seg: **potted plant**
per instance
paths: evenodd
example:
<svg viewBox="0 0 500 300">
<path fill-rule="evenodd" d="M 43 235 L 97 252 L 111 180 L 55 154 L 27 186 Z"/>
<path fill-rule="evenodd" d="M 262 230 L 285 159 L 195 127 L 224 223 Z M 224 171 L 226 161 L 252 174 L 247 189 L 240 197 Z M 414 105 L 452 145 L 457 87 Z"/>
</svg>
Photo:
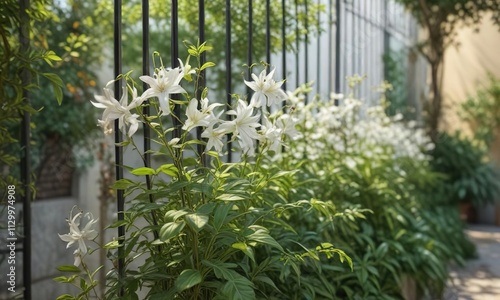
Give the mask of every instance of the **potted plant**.
<svg viewBox="0 0 500 300">
<path fill-rule="evenodd" d="M 493 203 L 500 195 L 499 173 L 497 167 L 490 158 L 487 147 L 473 139 L 465 137 L 457 133 L 451 134 L 445 133 L 441 133 L 435 148 L 432 152 L 433 158 L 432 163 L 434 170 L 447 175 L 446 184 L 442 186 L 448 196 L 448 200 L 459 204 L 464 221 L 475 222 L 475 208 Z"/>
</svg>

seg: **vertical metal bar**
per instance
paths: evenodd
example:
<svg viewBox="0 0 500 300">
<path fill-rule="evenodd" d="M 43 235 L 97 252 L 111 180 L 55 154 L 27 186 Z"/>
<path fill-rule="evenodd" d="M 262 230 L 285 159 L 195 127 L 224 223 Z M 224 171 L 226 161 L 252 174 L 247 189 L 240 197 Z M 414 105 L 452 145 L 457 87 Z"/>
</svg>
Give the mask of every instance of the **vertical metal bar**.
<svg viewBox="0 0 500 300">
<path fill-rule="evenodd" d="M 287 75 L 286 64 L 286 0 L 282 0 L 282 79 L 286 79 Z M 287 81 L 285 80 L 282 86 L 285 91 L 287 90 Z M 284 102 L 283 105 L 285 105 Z"/>
<path fill-rule="evenodd" d="M 266 49 L 266 62 L 268 65 L 266 68 L 268 72 L 269 72 L 271 61 L 271 41 L 270 22 L 270 0 L 266 0 Z"/>
<path fill-rule="evenodd" d="M 286 63 L 286 0 L 282 0 L 282 76 L 284 80 L 287 76 Z M 286 92 L 286 79 L 283 84 L 283 88 Z"/>
<path fill-rule="evenodd" d="M 248 0 L 248 27 L 247 36 L 248 42 L 247 40 L 248 45 L 247 52 L 247 64 L 249 68 L 248 73 L 247 80 L 251 80 L 251 75 L 252 73 L 250 67 L 251 66 L 253 62 L 252 63 L 253 57 L 252 59 L 253 43 L 253 25 L 252 27 L 253 21 L 253 4 L 252 0 Z M 251 91 L 252 91 L 250 87 L 247 86 L 246 89 L 248 95 L 250 95 Z M 247 98 L 248 102 L 250 102 L 250 97 Z"/>
<path fill-rule="evenodd" d="M 329 0 L 328 11 L 328 93 L 327 97 L 329 97 L 329 95 L 332 91 L 333 90 L 331 86 L 332 84 L 333 75 L 332 60 L 333 46 L 332 48 L 333 36 L 333 32 L 332 28 L 333 22 L 333 15 L 332 11 L 333 5 L 332 0 Z"/>
<path fill-rule="evenodd" d="M 198 0 L 199 18 L 198 27 L 199 43 L 201 44 L 205 42 L 205 0 Z M 202 92 L 206 84 L 205 74 L 206 75 L 205 70 L 202 70 L 199 75 L 200 77 L 198 80 L 198 89 L 195 97 L 199 100 L 201 100 Z M 205 149 L 204 145 L 198 144 L 197 149 L 198 154 L 202 161 L 202 164 L 205 165 L 205 161 L 203 153 Z M 196 135 L 198 140 L 202 140 L 201 134 L 202 134 L 202 127 L 197 127 Z M 201 54 L 200 62 L 202 66 L 206 61 L 206 56 L 205 52 Z"/>
<path fill-rule="evenodd" d="M 227 109 L 231 109 L 231 91 L 232 83 L 231 78 L 232 80 L 231 67 L 231 0 L 226 0 L 225 12 L 226 22 L 226 37 L 225 46 L 226 58 L 225 62 L 226 66 L 226 92 L 227 98 L 226 103 Z M 228 152 L 227 157 L 228 162 L 232 162 L 232 147 L 231 143 L 227 143 L 227 148 Z M 230 120 L 230 115 L 227 115 L 228 120 Z M 228 140 L 231 138 L 228 134 Z"/>
<path fill-rule="evenodd" d="M 321 65 L 320 55 L 321 53 L 320 48 L 321 50 L 321 39 L 320 28 L 321 24 L 320 20 L 321 16 L 319 7 L 322 0 L 318 0 L 317 3 L 318 6 L 317 11 L 317 55 L 316 60 L 317 58 L 316 64 L 317 62 L 316 72 L 316 76 L 317 94 L 321 96 L 321 75 L 320 71 L 322 70 Z"/>
<path fill-rule="evenodd" d="M 299 87 L 300 80 L 299 77 L 299 45 L 300 47 L 299 40 L 299 18 L 298 13 L 299 15 L 298 8 L 298 0 L 295 0 L 295 49 L 295 71 L 296 83 L 296 87 Z"/>
<path fill-rule="evenodd" d="M 114 73 L 116 77 L 122 73 L 122 0 L 115 0 L 114 3 Z M 123 148 L 119 146 L 115 146 L 115 162 L 116 168 L 115 172 L 116 180 L 119 180 L 123 178 L 123 171 L 122 167 L 123 163 Z M 124 246 L 118 248 L 118 281 L 122 283 L 121 278 L 123 278 L 125 273 L 125 269 Z M 117 217 L 119 221 L 124 220 L 124 191 L 121 189 L 117 189 Z M 115 144 L 117 145 L 123 141 L 122 135 L 119 129 L 119 121 L 115 120 L 114 126 L 115 134 Z M 122 246 L 125 242 L 125 226 L 118 226 L 118 234 L 119 242 Z M 121 98 L 122 90 L 120 82 L 116 80 L 114 86 L 116 100 Z M 122 285 L 119 290 L 118 295 L 121 298 L 124 294 L 124 289 Z"/>
<path fill-rule="evenodd" d="M 20 163 L 21 171 L 21 180 L 23 184 L 24 196 L 22 199 L 23 215 L 23 246 L 22 250 L 23 254 L 23 271 L 24 299 L 32 300 L 31 271 L 31 263 L 32 249 L 31 238 L 32 234 L 31 229 L 31 191 L 30 187 L 31 183 L 30 177 L 31 173 L 30 120 L 30 113 L 25 111 L 22 117 L 21 140 L 22 155 Z M 19 4 L 20 8 L 19 14 L 20 20 L 20 48 L 22 55 L 27 55 L 30 47 L 30 21 L 27 10 L 30 6 L 30 0 L 20 0 Z M 31 80 L 30 73 L 26 70 L 22 70 L 21 79 L 24 86 L 28 86 Z M 23 89 L 22 96 L 24 101 L 29 102 L 29 94 L 27 90 Z"/>
<path fill-rule="evenodd" d="M 341 21 L 341 15 L 340 11 L 341 7 L 341 1 L 343 0 L 336 0 L 335 6 L 336 22 L 335 46 L 335 92 L 339 94 L 341 90 L 340 86 L 341 66 L 340 53 L 341 49 L 340 45 L 341 41 L 341 28 L 342 30 Z M 338 100 L 335 100 L 335 104 L 338 105 Z"/>
<path fill-rule="evenodd" d="M 308 63 L 309 59 L 308 50 L 308 41 L 309 43 L 308 36 L 309 27 L 308 20 L 308 1 L 304 1 L 305 17 L 305 32 L 304 39 L 305 37 L 304 45 L 305 49 L 304 54 L 304 70 L 305 82 L 307 83 L 309 79 L 308 72 Z M 308 102 L 308 94 L 305 94 L 305 104 L 309 103 Z"/>
<path fill-rule="evenodd" d="M 178 30 L 179 32 L 178 23 L 178 0 L 172 0 L 171 3 L 171 62 L 172 68 L 178 67 L 179 65 L 178 59 L 179 57 Z M 180 106 L 175 103 L 173 113 L 177 118 L 173 117 L 173 122 L 174 130 L 173 132 L 174 138 L 179 138 L 181 135 L 181 125 L 178 119 L 180 115 Z M 174 94 L 170 96 L 173 99 L 179 99 L 178 94 Z"/>
<path fill-rule="evenodd" d="M 149 0 L 142 0 L 142 28 L 143 32 L 142 41 L 142 70 L 143 74 L 148 75 L 150 74 L 150 65 L 149 42 Z M 146 123 L 143 124 L 144 134 L 144 163 L 147 168 L 151 165 L 151 154 L 148 152 L 151 148 L 151 131 L 149 127 Z M 150 108 L 148 104 L 143 107 L 143 114 L 149 117 L 150 113 Z M 148 84 L 144 83 L 143 84 L 144 91 L 148 88 Z M 149 181 L 149 176 L 147 176 L 147 180 Z M 150 185 L 148 182 L 148 186 Z"/>
</svg>

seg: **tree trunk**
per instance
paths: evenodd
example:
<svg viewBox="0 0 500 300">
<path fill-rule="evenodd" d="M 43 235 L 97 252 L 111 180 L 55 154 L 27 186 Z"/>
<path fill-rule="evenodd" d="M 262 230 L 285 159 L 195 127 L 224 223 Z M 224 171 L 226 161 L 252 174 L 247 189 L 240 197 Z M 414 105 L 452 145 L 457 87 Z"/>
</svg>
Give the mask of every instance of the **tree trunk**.
<svg viewBox="0 0 500 300">
<path fill-rule="evenodd" d="M 428 115 L 429 133 L 431 138 L 433 142 L 437 141 L 439 126 L 439 122 L 441 117 L 442 111 L 442 96 L 441 83 L 440 72 L 439 72 L 443 62 L 443 58 L 441 57 L 430 63 L 431 67 L 431 87 L 432 95 L 431 102 L 428 107 Z"/>
</svg>

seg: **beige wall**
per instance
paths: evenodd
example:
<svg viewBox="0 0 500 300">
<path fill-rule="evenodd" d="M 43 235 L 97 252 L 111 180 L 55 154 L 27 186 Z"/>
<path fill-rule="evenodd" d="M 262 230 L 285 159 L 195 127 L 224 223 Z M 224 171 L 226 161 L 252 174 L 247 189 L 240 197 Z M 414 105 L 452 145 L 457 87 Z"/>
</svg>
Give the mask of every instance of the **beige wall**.
<svg viewBox="0 0 500 300">
<path fill-rule="evenodd" d="M 463 126 L 458 119 L 456 115 L 456 109 L 460 102 L 464 101 L 468 95 L 473 95 L 482 84 L 488 84 L 488 72 L 492 73 L 498 78 L 500 78 L 500 34 L 499 27 L 493 24 L 489 15 L 485 15 L 482 20 L 479 32 L 475 32 L 473 28 L 460 28 L 458 31 L 457 41 L 461 43 L 458 48 L 452 47 L 448 48 L 445 57 L 443 88 L 444 104 L 444 113 L 442 125 L 443 129 L 452 130 L 458 129 L 463 130 Z"/>
<path fill-rule="evenodd" d="M 457 115 L 457 110 L 461 102 L 467 99 L 467 96 L 473 96 L 479 88 L 488 84 L 488 73 L 492 73 L 495 77 L 500 78 L 500 34 L 499 27 L 492 22 L 489 15 L 485 15 L 479 28 L 479 32 L 475 32 L 473 28 L 462 28 L 458 30 L 457 40 L 461 44 L 457 48 L 451 47 L 446 51 L 445 60 L 443 86 L 444 106 L 441 127 L 448 131 L 452 131 L 459 130 L 466 133 L 470 133 L 469 127 L 461 122 Z M 478 221 L 482 223 L 500 225 L 500 202 L 478 209 Z M 500 163 L 500 139 L 497 139 L 492 148 L 491 153 L 493 158 Z"/>
</svg>

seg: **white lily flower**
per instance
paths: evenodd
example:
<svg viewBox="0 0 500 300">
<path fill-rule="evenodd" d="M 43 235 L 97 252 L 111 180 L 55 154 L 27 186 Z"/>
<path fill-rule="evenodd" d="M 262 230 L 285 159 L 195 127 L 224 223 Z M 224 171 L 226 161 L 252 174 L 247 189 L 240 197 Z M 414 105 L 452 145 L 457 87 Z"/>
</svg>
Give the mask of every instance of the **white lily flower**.
<svg viewBox="0 0 500 300">
<path fill-rule="evenodd" d="M 201 112 L 198 108 L 198 100 L 193 98 L 189 103 L 188 107 L 186 111 L 187 119 L 182 129 L 189 131 L 191 129 L 199 126 L 206 127 L 210 126 L 211 122 L 213 125 L 214 120 L 213 109 L 218 106 L 223 105 L 216 103 L 208 106 L 209 101 L 207 98 L 201 99 Z"/>
<path fill-rule="evenodd" d="M 200 126 L 206 127 L 209 123 L 208 119 L 208 115 L 198 110 L 198 100 L 194 98 L 192 99 L 191 99 L 188 106 L 186 110 L 187 119 L 182 129 L 188 131 L 192 129 L 193 128 Z"/>
<path fill-rule="evenodd" d="M 286 114 L 282 114 L 278 119 L 276 123 L 277 123 L 277 127 L 281 129 L 281 133 L 287 135 L 293 140 L 294 140 L 298 139 L 301 135 L 294 126 L 297 124 L 298 119 L 291 116 L 292 115 Z"/>
<path fill-rule="evenodd" d="M 270 106 L 281 102 L 287 99 L 287 94 L 280 88 L 284 81 L 277 82 L 272 78 L 276 69 L 274 68 L 270 73 L 266 75 L 266 70 L 263 70 L 258 77 L 254 74 L 251 75 L 254 81 L 250 82 L 245 80 L 244 83 L 254 91 L 255 91 L 251 99 L 251 106 L 256 107 L 260 107 L 265 105 Z"/>
<path fill-rule="evenodd" d="M 278 150 L 280 145 L 281 145 L 281 139 L 282 131 L 281 129 L 277 127 L 266 117 L 264 117 L 263 120 L 263 124 L 261 127 L 261 132 L 260 130 L 261 137 L 261 141 L 265 143 L 269 148 L 269 150 L 276 151 Z"/>
<path fill-rule="evenodd" d="M 82 217 L 83 213 L 81 211 L 74 216 L 73 217 L 71 211 L 70 216 L 67 220 L 69 227 L 70 231 L 68 234 L 58 235 L 64 242 L 68 242 L 67 247 L 68 248 L 77 242 L 78 246 L 74 253 L 75 259 L 74 265 L 77 266 L 81 263 L 81 257 L 85 255 L 88 250 L 85 241 L 89 241 L 95 239 L 98 234 L 92 227 L 97 221 L 97 219 L 93 219 L 92 215 L 89 213 L 85 214 L 85 216 L 88 220 L 87 224 L 80 231 L 80 221 Z"/>
<path fill-rule="evenodd" d="M 253 112 L 253 107 L 247 105 L 244 101 L 240 99 L 237 106 L 236 110 L 231 110 L 226 113 L 232 115 L 236 115 L 236 118 L 234 120 L 228 121 L 223 122 L 218 128 L 221 132 L 228 133 L 232 133 L 233 135 L 238 137 L 239 143 L 243 151 L 246 152 L 249 150 L 253 149 L 253 140 L 260 139 L 256 129 L 262 125 L 259 124 L 260 114 L 252 116 Z"/>
<path fill-rule="evenodd" d="M 155 71 L 154 77 L 148 76 L 140 76 L 139 78 L 151 87 L 145 91 L 141 97 L 145 99 L 153 97 L 157 97 L 162 111 L 162 115 L 170 115 L 170 109 L 169 94 L 185 93 L 186 92 L 179 84 L 184 75 L 184 70 L 180 68 L 168 69 L 162 67 Z"/>
<path fill-rule="evenodd" d="M 137 131 L 139 123 L 138 119 L 139 115 L 130 113 L 132 112 L 129 111 L 141 105 L 144 100 L 142 97 L 138 97 L 136 87 L 132 88 L 133 94 L 131 104 L 128 103 L 128 89 L 124 87 L 124 92 L 119 102 L 113 96 L 112 89 L 106 88 L 114 81 L 110 81 L 103 90 L 105 95 L 95 95 L 94 97 L 97 102 L 91 102 L 96 108 L 105 108 L 102 116 L 102 120 L 98 120 L 98 125 L 104 129 L 105 134 L 109 134 L 112 132 L 111 121 L 118 119 L 119 121 L 119 128 L 122 132 L 126 133 L 126 126 L 130 126 L 128 131 L 128 135 L 131 136 Z"/>
<path fill-rule="evenodd" d="M 207 151 L 213 148 L 220 154 L 222 153 L 223 144 L 222 139 L 224 135 L 223 131 L 218 130 L 214 130 L 213 126 L 208 126 L 203 132 L 201 136 L 202 137 L 208 139 L 206 147 L 206 151 Z"/>
</svg>

